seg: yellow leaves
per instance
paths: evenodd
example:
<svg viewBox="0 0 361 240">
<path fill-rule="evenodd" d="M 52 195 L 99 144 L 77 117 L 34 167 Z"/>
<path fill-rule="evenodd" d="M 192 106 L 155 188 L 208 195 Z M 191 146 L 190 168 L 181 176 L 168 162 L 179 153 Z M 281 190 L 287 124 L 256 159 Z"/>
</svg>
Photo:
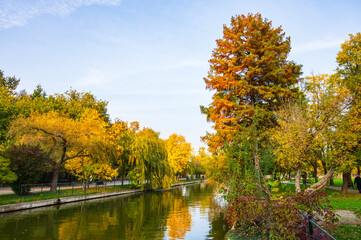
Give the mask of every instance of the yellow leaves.
<svg viewBox="0 0 361 240">
<path fill-rule="evenodd" d="M 23 144 L 40 145 L 45 151 L 49 153 L 55 164 L 59 164 L 58 168 L 69 159 L 71 160 L 67 166 L 69 169 L 79 169 L 79 156 L 91 155 L 95 155 L 94 151 L 96 148 L 104 139 L 107 124 L 100 117 L 97 111 L 89 109 L 83 113 L 81 119 L 73 119 L 58 112 L 52 111 L 43 114 L 34 112 L 32 113 L 26 118 L 22 116 L 11 122 L 9 133 L 18 144 Z M 86 167 L 88 159 L 88 157 L 83 164 L 82 167 Z M 78 170 L 73 171 L 78 174 Z"/>
<path fill-rule="evenodd" d="M 109 163 L 98 163 L 94 164 L 94 170 L 92 173 L 96 179 L 108 180 L 112 180 L 112 178 L 117 176 L 118 174 L 117 169 L 113 169 L 110 165 Z"/>
<path fill-rule="evenodd" d="M 192 151 L 191 144 L 186 142 L 185 137 L 174 133 L 174 134 L 170 135 L 169 138 L 165 141 L 166 143 L 166 147 L 168 155 L 168 160 L 175 174 L 181 173 L 184 169 L 186 169 L 189 163 L 191 157 Z"/>
<path fill-rule="evenodd" d="M 271 139 L 277 143 L 274 152 L 277 157 L 277 161 L 280 166 L 287 169 L 291 169 L 297 167 L 300 163 L 303 164 L 308 158 L 311 153 L 311 137 L 309 131 L 309 124 L 306 117 L 304 113 L 300 107 L 296 105 L 289 105 L 279 112 L 278 117 L 278 122 L 279 126 L 272 131 L 271 132 Z"/>
</svg>

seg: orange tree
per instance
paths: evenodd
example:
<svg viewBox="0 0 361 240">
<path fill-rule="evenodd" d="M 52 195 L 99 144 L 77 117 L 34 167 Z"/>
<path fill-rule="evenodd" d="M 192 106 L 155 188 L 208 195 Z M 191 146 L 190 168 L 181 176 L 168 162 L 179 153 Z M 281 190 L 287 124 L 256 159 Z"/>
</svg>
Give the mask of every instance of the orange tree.
<svg viewBox="0 0 361 240">
<path fill-rule="evenodd" d="M 260 144 L 258 140 L 262 131 L 275 124 L 275 112 L 284 101 L 293 97 L 297 91 L 294 87 L 298 82 L 302 67 L 287 59 L 290 48 L 290 38 L 286 37 L 281 27 L 273 27 L 271 21 L 262 18 L 261 14 L 250 14 L 232 17 L 230 26 L 223 25 L 223 38 L 216 40 L 217 46 L 213 51 L 208 75 L 204 80 L 206 84 L 206 88 L 214 92 L 211 104 L 207 107 L 201 106 L 201 112 L 207 115 L 207 120 L 214 123 L 215 133 L 208 133 L 203 139 L 209 146 L 211 151 L 216 152 L 222 150 L 224 146 L 238 140 L 237 133 L 251 133 L 254 144 L 252 148 L 256 171 L 260 173 L 259 162 L 259 150 Z M 245 130 L 252 125 L 257 128 L 253 131 Z"/>
</svg>

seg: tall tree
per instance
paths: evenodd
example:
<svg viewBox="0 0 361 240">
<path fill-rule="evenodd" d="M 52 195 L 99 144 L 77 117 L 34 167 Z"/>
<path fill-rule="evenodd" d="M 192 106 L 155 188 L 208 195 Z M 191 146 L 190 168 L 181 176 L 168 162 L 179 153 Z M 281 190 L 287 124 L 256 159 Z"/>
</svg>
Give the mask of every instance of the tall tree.
<svg viewBox="0 0 361 240">
<path fill-rule="evenodd" d="M 134 153 L 133 157 L 132 162 L 136 167 L 132 170 L 131 174 L 134 173 L 138 176 L 142 186 L 148 180 L 151 188 L 169 188 L 172 181 L 172 172 L 171 168 L 167 159 L 167 153 L 165 144 L 163 140 L 159 138 L 159 133 L 149 128 L 145 128 L 136 133 L 136 138 L 134 142 L 133 149 Z"/>
<path fill-rule="evenodd" d="M 350 109 L 348 113 L 351 122 L 350 126 L 352 131 L 356 134 L 359 135 L 361 128 L 361 71 L 361 32 L 354 34 L 349 34 L 350 39 L 341 44 L 341 49 L 338 54 L 336 59 L 338 64 L 337 73 L 340 80 L 340 84 L 345 85 L 351 94 L 352 103 Z M 341 193 L 347 193 L 348 185 L 348 180 L 350 177 L 352 168 L 356 167 L 356 165 L 349 166 L 343 170 L 344 172 L 344 183 L 342 187 Z M 355 146 L 353 151 L 358 152 L 357 147 L 359 146 Z M 360 157 L 357 153 L 352 156 L 356 157 Z M 361 138 L 359 136 L 357 142 L 361 142 Z"/>
<path fill-rule="evenodd" d="M 348 108 L 350 104 L 349 96 L 349 92 L 344 86 L 339 84 L 338 78 L 334 75 L 330 76 L 324 74 L 305 78 L 307 79 L 304 91 L 309 101 L 301 104 L 295 104 L 283 107 L 282 111 L 278 111 L 278 125 L 271 134 L 273 139 L 277 144 L 275 150 L 278 165 L 290 167 L 297 171 L 296 178 L 296 191 L 300 191 L 300 185 L 301 171 L 310 167 L 315 168 L 319 164 L 323 166 L 325 170 L 325 175 L 320 181 L 309 187 L 306 191 L 314 191 L 323 188 L 336 169 L 344 168 L 351 163 L 350 152 L 355 144 L 355 134 L 349 130 L 349 119 Z"/>
<path fill-rule="evenodd" d="M 256 177 L 260 185 L 261 174 L 259 153 L 260 149 L 259 139 L 262 132 L 275 125 L 275 112 L 284 101 L 293 97 L 297 91 L 294 86 L 298 82 L 302 67 L 287 59 L 290 49 L 290 38 L 286 37 L 281 27 L 274 28 L 271 22 L 264 18 L 258 13 L 232 17 L 230 27 L 223 26 L 223 38 L 216 40 L 217 46 L 213 51 L 208 76 L 204 79 L 207 89 L 214 91 L 211 104 L 207 107 L 201 106 L 201 111 L 207 115 L 207 120 L 213 122 L 214 133 L 209 133 L 203 138 L 213 152 L 223 148 L 227 144 L 237 140 L 237 134 L 252 125 L 257 128 L 252 132 L 250 137 L 255 138 L 253 152 Z"/>
<path fill-rule="evenodd" d="M 191 158 L 192 152 L 191 144 L 186 142 L 186 140 L 184 136 L 175 133 L 171 135 L 167 138 L 169 139 L 165 140 L 169 163 L 173 170 L 176 175 L 180 173 L 185 170 L 188 166 Z"/>
<path fill-rule="evenodd" d="M 243 123 L 250 124 L 254 119 L 256 105 L 258 106 L 264 115 L 262 121 L 266 124 L 272 124 L 274 119 L 274 111 L 282 104 L 282 100 L 293 96 L 292 87 L 298 82 L 301 71 L 301 66 L 287 60 L 288 54 L 291 48 L 290 43 L 290 38 L 286 37 L 281 27 L 273 28 L 271 21 L 264 19 L 258 13 L 232 17 L 230 27 L 223 26 L 223 38 L 216 41 L 217 47 L 213 50 L 208 77 L 204 78 L 207 89 L 214 91 L 211 104 L 207 107 L 201 107 L 203 113 L 207 114 L 207 120 L 214 123 L 215 134 L 209 134 L 204 138 L 213 151 L 218 148 L 224 143 L 233 139 L 233 132 L 242 130 Z"/>
</svg>

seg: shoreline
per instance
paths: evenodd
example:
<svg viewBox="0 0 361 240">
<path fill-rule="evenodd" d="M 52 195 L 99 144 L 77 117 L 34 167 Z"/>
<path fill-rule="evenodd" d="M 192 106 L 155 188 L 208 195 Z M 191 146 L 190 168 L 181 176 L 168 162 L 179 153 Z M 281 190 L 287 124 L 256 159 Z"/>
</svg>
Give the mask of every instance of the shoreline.
<svg viewBox="0 0 361 240">
<path fill-rule="evenodd" d="M 0 214 L 30 209 L 65 204 L 74 202 L 85 201 L 95 199 L 111 197 L 115 196 L 128 195 L 132 195 L 144 192 L 151 191 L 153 190 L 146 189 L 140 190 L 142 189 L 137 189 L 133 190 L 127 190 L 111 192 L 103 193 L 90 194 L 88 195 L 74 196 L 58 198 L 36 201 L 20 203 L 4 205 L 0 205 Z M 195 181 L 180 183 L 176 183 L 172 185 L 170 189 L 173 188 L 185 185 L 196 184 L 204 182 L 206 180 L 198 180 L 200 181 Z"/>
</svg>

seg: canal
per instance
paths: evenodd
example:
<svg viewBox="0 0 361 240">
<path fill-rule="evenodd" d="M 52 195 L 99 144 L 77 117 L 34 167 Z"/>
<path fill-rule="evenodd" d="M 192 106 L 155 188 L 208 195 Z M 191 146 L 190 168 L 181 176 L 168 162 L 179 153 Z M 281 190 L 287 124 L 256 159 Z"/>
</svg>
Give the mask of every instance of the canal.
<svg viewBox="0 0 361 240">
<path fill-rule="evenodd" d="M 4 214 L 0 214 L 0 239 L 85 239 L 89 240 L 96 239 L 181 239 L 224 239 L 227 229 L 224 213 L 224 201 L 217 195 L 213 185 L 202 183 L 174 188 L 170 190 L 147 192 L 129 196 L 121 196 L 92 201 L 88 201 Z"/>
</svg>

